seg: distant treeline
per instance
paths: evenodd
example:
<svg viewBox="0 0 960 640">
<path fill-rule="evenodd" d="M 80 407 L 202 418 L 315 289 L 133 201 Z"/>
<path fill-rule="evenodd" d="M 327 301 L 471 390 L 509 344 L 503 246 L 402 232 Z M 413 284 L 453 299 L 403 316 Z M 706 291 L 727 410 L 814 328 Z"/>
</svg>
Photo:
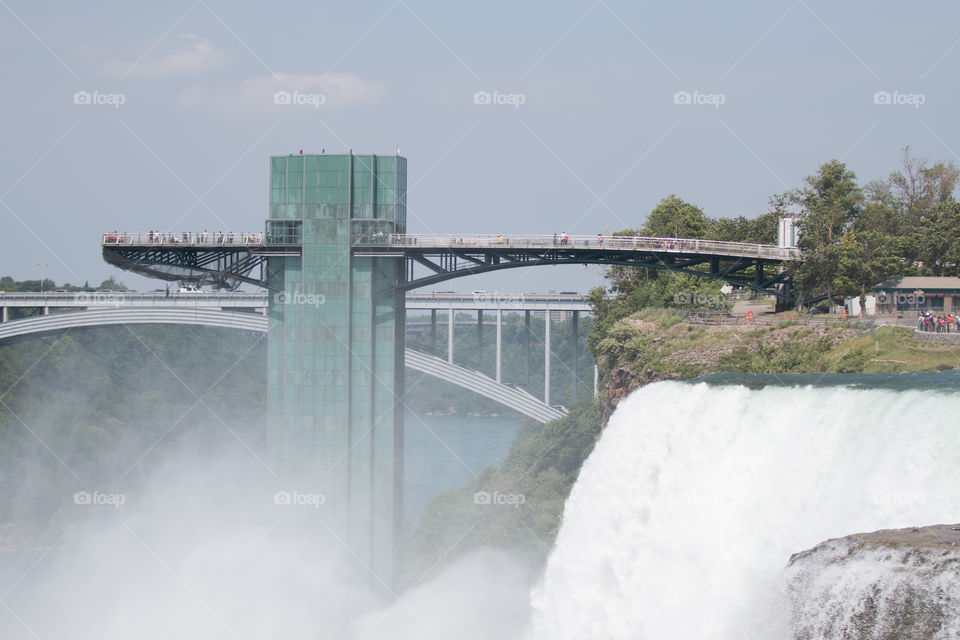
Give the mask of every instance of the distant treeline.
<svg viewBox="0 0 960 640">
<path fill-rule="evenodd" d="M 65 291 L 69 292 L 105 290 L 116 291 L 128 291 L 127 287 L 118 281 L 112 275 L 97 286 L 91 286 L 88 281 L 80 286 L 73 285 L 69 283 L 59 284 L 50 279 L 36 280 L 15 281 L 11 276 L 2 276 L 0 280 L 0 292 L 34 292 Z"/>
</svg>

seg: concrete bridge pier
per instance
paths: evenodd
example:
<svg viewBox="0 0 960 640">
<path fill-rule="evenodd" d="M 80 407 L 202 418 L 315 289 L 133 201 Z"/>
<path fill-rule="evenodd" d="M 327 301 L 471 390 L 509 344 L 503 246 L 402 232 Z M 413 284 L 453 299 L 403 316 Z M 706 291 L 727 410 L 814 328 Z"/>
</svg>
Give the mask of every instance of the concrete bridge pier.
<svg viewBox="0 0 960 640">
<path fill-rule="evenodd" d="M 447 360 L 450 364 L 454 364 L 454 333 L 455 329 L 454 314 L 454 309 L 451 307 L 448 311 L 448 335 L 447 356 Z"/>
<path fill-rule="evenodd" d="M 778 285 L 778 290 L 782 295 L 777 297 L 776 300 L 775 312 L 784 312 L 793 309 L 792 304 L 788 301 L 792 300 L 792 279 L 788 278 Z"/>
<path fill-rule="evenodd" d="M 531 315 L 529 310 L 525 310 L 524 313 L 524 383 L 529 385 L 530 379 L 529 363 L 530 355 L 530 319 Z"/>
<path fill-rule="evenodd" d="M 572 374 L 571 403 L 577 402 L 578 372 L 578 339 L 579 317 L 579 312 L 573 310 L 572 321 Z"/>
<path fill-rule="evenodd" d="M 551 323 L 550 312 L 548 311 L 545 316 L 545 337 L 544 341 L 545 365 L 544 396 L 544 404 L 550 407 L 550 367 L 551 361 L 550 357 L 551 345 Z"/>
<path fill-rule="evenodd" d="M 502 309 L 498 308 L 496 312 L 496 381 L 501 384 L 502 381 Z"/>
</svg>

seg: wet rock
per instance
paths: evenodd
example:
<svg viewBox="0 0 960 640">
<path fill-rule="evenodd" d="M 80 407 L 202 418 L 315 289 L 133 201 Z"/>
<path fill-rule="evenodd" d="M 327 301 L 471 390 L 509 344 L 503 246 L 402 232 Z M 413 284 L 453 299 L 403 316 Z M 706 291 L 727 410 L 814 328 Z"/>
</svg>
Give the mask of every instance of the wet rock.
<svg viewBox="0 0 960 640">
<path fill-rule="evenodd" d="M 879 531 L 829 540 L 791 557 L 787 570 L 792 611 L 793 637 L 797 640 L 934 640 L 960 637 L 960 525 L 936 525 L 928 527 Z"/>
</svg>

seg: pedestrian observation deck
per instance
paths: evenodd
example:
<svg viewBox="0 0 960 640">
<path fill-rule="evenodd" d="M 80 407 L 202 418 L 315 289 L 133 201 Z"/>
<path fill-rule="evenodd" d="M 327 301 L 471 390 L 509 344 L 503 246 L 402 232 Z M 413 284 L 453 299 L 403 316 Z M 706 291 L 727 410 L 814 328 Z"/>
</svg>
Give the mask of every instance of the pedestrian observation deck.
<svg viewBox="0 0 960 640">
<path fill-rule="evenodd" d="M 803 259 L 800 250 L 796 248 L 759 244 L 697 239 L 649 237 L 641 236 L 601 236 L 579 235 L 569 236 L 527 235 L 453 234 L 448 235 L 396 234 L 378 236 L 374 234 L 353 239 L 352 246 L 356 248 L 368 247 L 423 250 L 428 249 L 484 249 L 505 248 L 568 251 L 587 248 L 611 251 L 635 250 L 675 253 L 692 253 L 788 261 Z M 299 247 L 299 239 L 265 236 L 263 232 L 191 232 L 175 233 L 153 232 L 113 232 L 103 234 L 101 245 L 105 247 L 153 246 L 214 249 L 246 247 L 257 252 L 268 247 L 283 250 Z"/>
<path fill-rule="evenodd" d="M 792 297 L 783 265 L 804 259 L 798 248 L 757 244 L 686 238 L 667 238 L 638 236 L 449 234 L 443 235 L 376 233 L 361 233 L 350 240 L 353 256 L 404 259 L 405 277 L 399 287 L 403 291 L 431 285 L 453 278 L 508 268 L 568 264 L 621 265 L 673 271 L 722 280 L 733 285 L 773 294 L 787 303 Z M 285 235 L 272 236 L 261 232 L 113 232 L 102 234 L 103 259 L 118 267 L 160 279 L 193 281 L 222 288 L 235 288 L 244 282 L 266 287 L 263 269 L 269 256 L 300 256 L 302 246 L 295 227 Z"/>
</svg>

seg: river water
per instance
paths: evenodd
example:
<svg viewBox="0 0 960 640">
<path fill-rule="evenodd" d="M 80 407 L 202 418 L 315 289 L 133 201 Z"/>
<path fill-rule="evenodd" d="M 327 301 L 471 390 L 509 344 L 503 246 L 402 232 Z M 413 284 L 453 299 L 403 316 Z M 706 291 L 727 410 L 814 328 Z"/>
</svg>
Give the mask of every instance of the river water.
<svg viewBox="0 0 960 640">
<path fill-rule="evenodd" d="M 506 418 L 470 418 L 451 416 L 421 416 L 408 412 L 405 417 L 404 468 L 404 520 L 411 524 L 419 518 L 427 504 L 440 492 L 465 486 L 487 466 L 498 466 L 506 456 L 516 435 L 521 420 Z"/>
</svg>

